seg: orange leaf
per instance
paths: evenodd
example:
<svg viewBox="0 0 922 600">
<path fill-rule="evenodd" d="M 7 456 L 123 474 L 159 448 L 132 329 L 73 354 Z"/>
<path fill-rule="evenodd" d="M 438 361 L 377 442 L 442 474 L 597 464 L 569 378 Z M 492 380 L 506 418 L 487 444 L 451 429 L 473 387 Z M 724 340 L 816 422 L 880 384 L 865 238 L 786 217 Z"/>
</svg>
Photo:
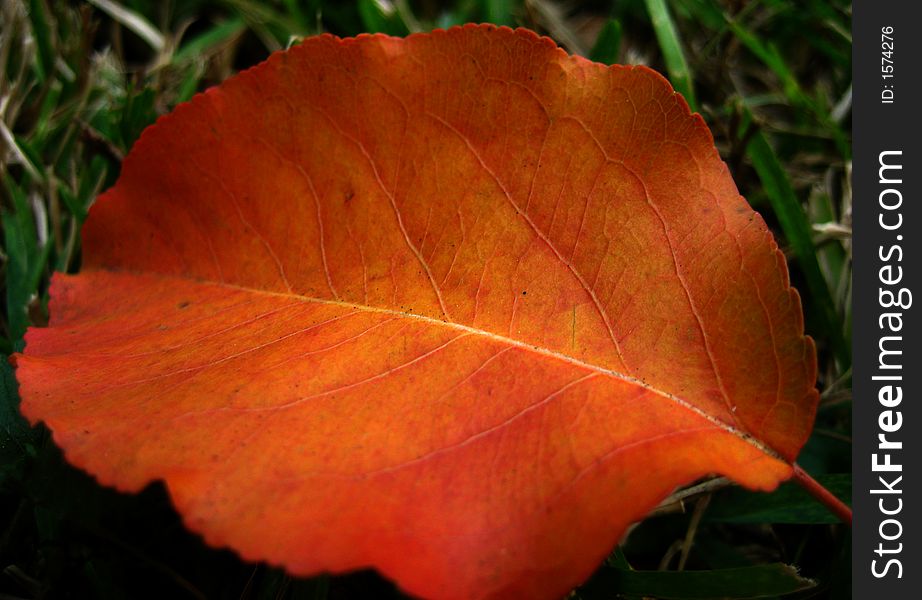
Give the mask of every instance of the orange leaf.
<svg viewBox="0 0 922 600">
<path fill-rule="evenodd" d="M 752 489 L 770 490 L 792 473 L 791 463 L 810 432 L 816 404 L 814 345 L 803 333 L 801 308 L 776 245 L 761 218 L 740 197 L 704 123 L 659 75 L 643 67 L 606 67 L 571 56 L 529 31 L 469 26 L 400 40 L 384 36 L 316 37 L 195 98 L 146 131 L 127 159 L 119 182 L 94 205 L 84 230 L 84 271 L 52 280 L 51 327 L 28 331 L 26 354 L 15 357 L 26 416 L 46 423 L 71 462 L 120 490 L 133 491 L 162 478 L 185 522 L 215 546 L 231 546 L 247 559 L 268 561 L 301 575 L 374 566 L 414 595 L 449 597 L 557 597 L 588 576 L 624 532 L 677 486 L 716 471 Z"/>
</svg>

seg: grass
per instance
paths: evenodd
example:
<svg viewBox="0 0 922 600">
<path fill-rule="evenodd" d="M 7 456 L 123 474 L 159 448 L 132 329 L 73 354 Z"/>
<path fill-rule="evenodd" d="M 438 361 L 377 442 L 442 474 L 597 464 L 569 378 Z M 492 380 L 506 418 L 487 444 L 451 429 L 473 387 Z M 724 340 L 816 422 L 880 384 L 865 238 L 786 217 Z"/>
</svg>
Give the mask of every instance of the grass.
<svg viewBox="0 0 922 600">
<path fill-rule="evenodd" d="M 850 6 L 847 2 L 762 0 L 745 3 L 713 0 L 559 3 L 548 0 L 385 1 L 256 0 L 94 0 L 73 4 L 51 0 L 8 0 L 0 4 L 0 219 L 0 353 L 20 350 L 26 326 L 46 324 L 48 283 L 52 271 L 77 271 L 80 264 L 80 227 L 96 195 L 115 181 L 121 161 L 143 129 L 182 100 L 308 35 L 326 31 L 345 36 L 372 30 L 398 35 L 473 21 L 525 26 L 553 37 L 567 49 L 602 62 L 645 63 L 665 73 L 707 121 L 743 195 L 763 214 L 788 256 L 792 279 L 803 297 L 807 330 L 818 341 L 822 400 L 814 433 L 798 460 L 807 471 L 844 493 L 850 483 L 850 251 Z M 102 488 L 65 464 L 44 429 L 31 429 L 18 417 L 15 380 L 5 360 L 0 365 L 0 596 L 7 598 L 81 597 L 304 598 L 401 597 L 394 587 L 370 572 L 298 581 L 275 569 L 240 562 L 230 552 L 210 549 L 183 528 L 160 485 L 129 497 Z M 789 484 L 773 495 L 751 494 L 716 481 L 693 488 L 637 526 L 578 596 L 677 597 L 744 596 L 757 578 L 775 597 L 845 597 L 849 595 L 850 533 Z M 817 584 L 809 587 L 777 563 L 794 564 Z"/>
</svg>

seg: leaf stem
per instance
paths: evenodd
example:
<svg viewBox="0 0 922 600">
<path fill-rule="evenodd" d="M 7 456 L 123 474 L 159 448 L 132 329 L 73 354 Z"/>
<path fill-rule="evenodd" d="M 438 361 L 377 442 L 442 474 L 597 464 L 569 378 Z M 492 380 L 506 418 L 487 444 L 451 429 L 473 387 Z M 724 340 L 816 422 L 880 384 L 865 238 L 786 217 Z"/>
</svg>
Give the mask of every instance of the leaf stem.
<svg viewBox="0 0 922 600">
<path fill-rule="evenodd" d="M 821 484 L 813 478 L 796 463 L 792 466 L 794 470 L 793 479 L 812 496 L 825 506 L 844 523 L 851 527 L 852 523 L 852 512 L 851 508 L 834 495 Z"/>
</svg>

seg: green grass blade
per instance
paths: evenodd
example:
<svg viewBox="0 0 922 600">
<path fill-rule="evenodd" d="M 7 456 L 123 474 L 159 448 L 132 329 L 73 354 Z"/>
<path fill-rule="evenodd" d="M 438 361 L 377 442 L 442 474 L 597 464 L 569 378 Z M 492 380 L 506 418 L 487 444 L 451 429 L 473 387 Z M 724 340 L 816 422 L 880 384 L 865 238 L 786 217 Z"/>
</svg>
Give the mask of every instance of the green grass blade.
<svg viewBox="0 0 922 600">
<path fill-rule="evenodd" d="M 813 98 L 807 93 L 786 61 L 778 46 L 769 39 L 764 39 L 743 25 L 745 15 L 756 7 L 758 3 L 750 3 L 734 15 L 727 14 L 722 6 L 715 0 L 692 0 L 691 4 L 700 20 L 708 22 L 717 31 L 712 40 L 716 40 L 725 32 L 731 33 L 746 49 L 778 78 L 784 98 L 796 108 L 813 116 L 834 141 L 839 152 L 845 161 L 851 159 L 851 150 L 849 137 L 823 103 Z M 850 53 L 847 49 L 843 50 L 830 46 L 827 53 L 837 61 L 850 61 Z M 824 43 L 818 36 L 810 39 L 811 45 L 818 47 Z M 754 97 L 746 98 L 747 105 L 753 107 Z"/>
<path fill-rule="evenodd" d="M 422 28 L 415 16 L 412 9 L 407 0 L 393 0 L 398 16 L 402 22 L 403 25 L 408 31 L 413 33 L 422 31 Z"/>
<path fill-rule="evenodd" d="M 791 482 L 783 483 L 774 493 L 750 492 L 740 488 L 734 488 L 722 491 L 713 498 L 704 517 L 705 521 L 733 523 L 775 523 L 798 524 L 835 524 L 841 522 L 826 507 L 819 503 L 800 486 Z M 851 474 L 835 474 L 816 477 L 818 481 L 828 490 L 848 504 L 851 504 Z"/>
<path fill-rule="evenodd" d="M 697 111 L 697 103 L 695 97 L 690 70 L 687 64 L 675 26 L 664 0 L 645 0 L 646 7 L 661 50 L 665 61 L 670 80 L 675 89 L 682 94 L 693 112 Z"/>
<path fill-rule="evenodd" d="M 626 570 L 633 570 L 626 557 L 623 549 L 621 545 L 618 545 L 607 559 L 606 564 L 617 569 Z"/>
<path fill-rule="evenodd" d="M 727 598 L 762 598 L 797 592 L 815 587 L 815 582 L 799 576 L 795 567 L 779 563 L 766 565 L 702 571 L 633 571 L 610 568 L 601 569 L 577 592 L 583 600 L 607 600 L 614 597 L 629 596 L 653 597 L 668 600 Z"/>
<path fill-rule="evenodd" d="M 154 123 L 158 115 L 155 107 L 156 97 L 155 90 L 148 87 L 137 91 L 129 89 L 119 120 L 119 132 L 122 145 L 126 149 L 131 147 L 146 127 Z"/>
<path fill-rule="evenodd" d="M 47 7 L 42 0 L 29 0 L 29 17 L 33 33 L 33 38 L 36 42 L 38 51 L 35 71 L 38 81 L 43 82 L 54 74 L 55 64 L 55 54 L 54 45 L 55 41 L 54 32 L 50 26 L 47 14 Z"/>
<path fill-rule="evenodd" d="M 808 289 L 815 305 L 816 317 L 822 330 L 831 342 L 834 354 L 844 369 L 851 365 L 851 351 L 847 346 L 841 329 L 836 325 L 839 321 L 835 312 L 835 305 L 818 262 L 810 224 L 785 171 L 768 141 L 761 131 L 757 131 L 752 135 L 746 151 L 760 179 L 785 236 L 805 277 Z M 745 109 L 747 119 L 751 121 L 752 115 Z"/>
<path fill-rule="evenodd" d="M 398 36 L 407 35 L 410 31 L 393 3 L 376 0 L 358 0 L 358 10 L 365 28 L 369 33 L 383 33 Z"/>
<path fill-rule="evenodd" d="M 487 22 L 499 25 L 513 25 L 512 12 L 512 0 L 485 0 L 484 7 L 485 16 Z"/>
<path fill-rule="evenodd" d="M 620 52 L 622 29 L 619 21 L 615 19 L 610 19 L 602 28 L 589 55 L 590 60 L 601 63 L 611 65 L 617 63 Z"/>
<path fill-rule="evenodd" d="M 216 25 L 207 31 L 184 43 L 174 55 L 175 61 L 182 61 L 199 56 L 207 50 L 225 42 L 230 39 L 242 33 L 246 27 L 244 20 L 240 16 L 236 16 Z"/>
<path fill-rule="evenodd" d="M 10 342 L 13 349 L 19 351 L 22 347 L 22 338 L 29 324 L 28 306 L 37 288 L 49 254 L 50 244 L 39 244 L 35 222 L 25 193 L 8 177 L 3 183 L 14 207 L 13 211 L 4 210 L 0 213 L 7 257 L 6 272 L 6 300 Z"/>
<path fill-rule="evenodd" d="M 770 43 L 764 43 L 755 35 L 733 20 L 729 20 L 728 25 L 738 40 L 778 77 L 782 84 L 782 88 L 787 98 L 796 106 L 808 109 L 811 105 L 811 100 L 802 90 L 800 85 L 776 47 Z"/>
<path fill-rule="evenodd" d="M 28 266 L 29 245 L 23 232 L 17 222 L 16 215 L 6 211 L 0 212 L 6 252 L 8 257 L 6 268 L 6 293 L 7 321 L 11 346 L 19 350 L 20 341 L 28 325 L 27 307 L 31 293 L 25 284 L 27 278 Z"/>
<path fill-rule="evenodd" d="M 224 0 L 237 16 L 245 21 L 249 28 L 260 37 L 266 47 L 271 51 L 282 48 L 282 42 L 288 40 L 291 36 L 304 35 L 310 31 L 301 28 L 296 18 L 286 13 L 278 11 L 275 3 L 254 0 Z"/>
<path fill-rule="evenodd" d="M 317 18 L 320 8 L 320 4 L 316 1 L 282 0 L 282 4 L 289 15 L 304 29 L 308 31 L 313 31 L 317 24 Z"/>
<path fill-rule="evenodd" d="M 851 159 L 851 150 L 847 135 L 831 117 L 822 104 L 806 94 L 794 74 L 788 66 L 783 56 L 776 46 L 770 42 L 764 42 L 757 36 L 725 14 L 728 26 L 736 38 L 771 71 L 777 76 L 781 84 L 783 94 L 794 107 L 811 113 L 832 136 L 841 155 L 846 160 Z"/>
<path fill-rule="evenodd" d="M 188 101 L 198 91 L 204 69 L 203 67 L 195 66 L 186 71 L 182 78 L 181 82 L 176 89 L 176 104 Z"/>
</svg>

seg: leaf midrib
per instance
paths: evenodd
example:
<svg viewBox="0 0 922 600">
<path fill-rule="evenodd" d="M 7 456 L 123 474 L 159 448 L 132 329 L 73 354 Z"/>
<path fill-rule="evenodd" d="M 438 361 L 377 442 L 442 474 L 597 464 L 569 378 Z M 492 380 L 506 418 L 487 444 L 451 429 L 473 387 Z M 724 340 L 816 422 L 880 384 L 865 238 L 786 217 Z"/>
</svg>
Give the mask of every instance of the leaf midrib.
<svg viewBox="0 0 922 600">
<path fill-rule="evenodd" d="M 135 275 L 152 276 L 168 279 L 178 279 L 188 282 L 210 285 L 249 293 L 353 309 L 371 313 L 390 315 L 400 318 L 413 319 L 436 326 L 449 328 L 560 361 L 635 385 L 671 401 L 675 404 L 705 419 L 717 427 L 748 443 L 768 456 L 783 462 L 788 463 L 779 453 L 754 436 L 735 427 L 719 419 L 688 401 L 673 394 L 655 387 L 635 377 L 615 370 L 604 368 L 560 352 L 474 327 L 431 317 L 425 315 L 372 306 L 366 304 L 319 298 L 292 293 L 271 291 L 224 282 L 190 278 L 176 275 L 128 272 Z M 112 273 L 109 269 L 99 269 Z"/>
</svg>

